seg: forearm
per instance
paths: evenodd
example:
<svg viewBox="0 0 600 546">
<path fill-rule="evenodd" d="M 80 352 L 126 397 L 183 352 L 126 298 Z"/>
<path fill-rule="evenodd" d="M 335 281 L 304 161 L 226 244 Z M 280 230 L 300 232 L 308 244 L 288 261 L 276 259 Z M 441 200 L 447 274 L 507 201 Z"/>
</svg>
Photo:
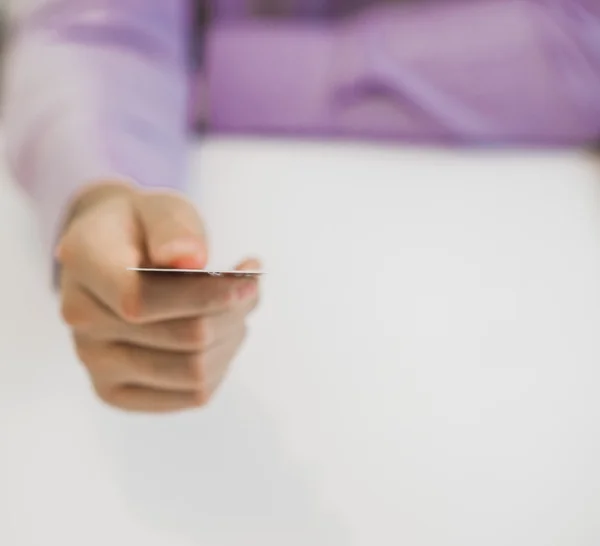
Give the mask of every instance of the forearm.
<svg viewBox="0 0 600 546">
<path fill-rule="evenodd" d="M 8 48 L 5 81 L 5 125 L 8 159 L 14 177 L 31 196 L 40 215 L 46 246 L 54 243 L 70 199 L 88 185 L 101 180 L 123 180 L 150 187 L 182 187 L 185 165 L 187 96 L 186 21 L 187 0 L 148 1 L 124 0 L 34 0 L 27 11 L 14 14 Z"/>
</svg>

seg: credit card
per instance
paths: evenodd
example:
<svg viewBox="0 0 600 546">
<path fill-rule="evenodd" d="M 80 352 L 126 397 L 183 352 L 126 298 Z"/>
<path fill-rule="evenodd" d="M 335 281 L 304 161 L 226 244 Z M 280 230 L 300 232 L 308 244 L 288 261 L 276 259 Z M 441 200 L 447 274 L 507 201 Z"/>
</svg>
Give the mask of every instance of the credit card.
<svg viewBox="0 0 600 546">
<path fill-rule="evenodd" d="M 143 268 L 127 268 L 127 270 L 132 271 L 154 273 L 192 274 L 207 275 L 217 277 L 254 277 L 263 275 L 264 271 L 254 270 L 218 270 L 196 269 L 161 268 Z"/>
</svg>

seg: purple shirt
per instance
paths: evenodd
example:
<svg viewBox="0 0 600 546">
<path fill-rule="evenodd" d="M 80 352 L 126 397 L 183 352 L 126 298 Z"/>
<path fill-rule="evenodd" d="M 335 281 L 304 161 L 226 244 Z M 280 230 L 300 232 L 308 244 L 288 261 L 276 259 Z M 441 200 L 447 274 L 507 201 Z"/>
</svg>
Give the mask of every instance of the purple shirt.
<svg viewBox="0 0 600 546">
<path fill-rule="evenodd" d="M 8 157 L 14 174 L 37 204 L 49 245 L 54 241 L 68 199 L 86 183 L 104 178 L 128 178 L 143 186 L 182 188 L 185 176 L 185 157 L 191 119 L 206 132 L 289 134 L 381 139 L 442 144 L 492 144 L 579 145 L 596 139 L 600 133 L 600 0 L 213 0 L 210 17 L 198 8 L 207 2 L 180 0 L 26 0 L 15 2 L 4 92 Z"/>
</svg>

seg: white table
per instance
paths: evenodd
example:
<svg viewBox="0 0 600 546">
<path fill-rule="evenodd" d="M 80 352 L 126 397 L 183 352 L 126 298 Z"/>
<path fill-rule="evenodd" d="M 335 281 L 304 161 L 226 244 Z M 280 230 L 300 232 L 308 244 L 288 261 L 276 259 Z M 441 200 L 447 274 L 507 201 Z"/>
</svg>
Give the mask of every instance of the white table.
<svg viewBox="0 0 600 546">
<path fill-rule="evenodd" d="M 194 158 L 196 193 L 212 232 L 215 265 L 228 265 L 246 253 L 258 253 L 266 260 L 265 300 L 253 323 L 253 333 L 218 399 L 207 411 L 164 418 L 125 415 L 103 408 L 90 394 L 86 378 L 72 356 L 66 330 L 58 323 L 54 300 L 46 289 L 44 263 L 33 242 L 36 231 L 23 201 L 4 178 L 0 187 L 0 247 L 5 268 L 0 275 L 0 543 L 12 546 L 76 545 L 345 546 L 596 546 L 600 540 L 600 194 L 600 170 L 586 154 L 452 153 L 343 145 L 211 141 Z"/>
</svg>

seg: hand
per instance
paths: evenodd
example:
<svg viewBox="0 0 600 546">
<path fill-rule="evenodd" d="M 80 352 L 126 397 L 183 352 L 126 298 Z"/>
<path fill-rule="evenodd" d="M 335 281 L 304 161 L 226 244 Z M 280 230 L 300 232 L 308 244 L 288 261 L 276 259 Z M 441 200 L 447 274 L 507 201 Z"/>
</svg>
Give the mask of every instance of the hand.
<svg viewBox="0 0 600 546">
<path fill-rule="evenodd" d="M 162 412 L 175 411 L 204 405 L 224 378 L 229 365 L 245 337 L 247 316 L 257 304 L 258 284 L 256 278 L 157 274 L 143 274 L 127 271 L 127 267 L 146 265 L 161 267 L 201 268 L 206 266 L 207 252 L 202 222 L 193 206 L 176 193 L 141 191 L 122 184 L 105 183 L 94 186 L 75 202 L 57 251 L 57 258 L 61 267 L 60 281 L 63 318 L 72 330 L 78 356 L 89 372 L 95 389 L 101 399 L 112 406 L 131 411 Z M 258 269 L 261 265 L 252 259 L 238 265 L 238 269 Z"/>
</svg>

